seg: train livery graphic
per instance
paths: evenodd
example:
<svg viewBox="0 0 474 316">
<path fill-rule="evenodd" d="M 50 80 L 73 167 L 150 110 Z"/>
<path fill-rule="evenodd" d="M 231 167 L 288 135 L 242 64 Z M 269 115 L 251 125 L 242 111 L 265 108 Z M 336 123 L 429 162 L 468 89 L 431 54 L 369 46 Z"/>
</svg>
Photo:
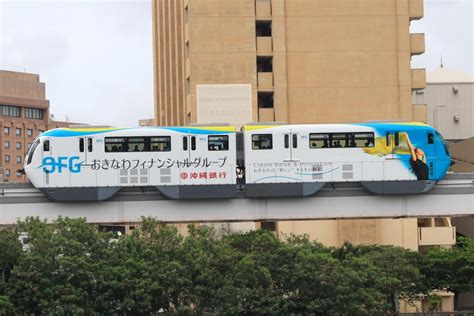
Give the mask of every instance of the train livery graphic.
<svg viewBox="0 0 474 316">
<path fill-rule="evenodd" d="M 24 170 L 29 180 L 51 200 L 64 201 L 89 201 L 106 200 L 124 187 L 155 187 L 164 195 L 172 199 L 233 198 L 242 195 L 252 198 L 265 197 L 308 196 L 313 195 L 327 183 L 358 182 L 369 191 L 375 194 L 410 194 L 426 192 L 445 176 L 451 162 L 448 147 L 441 135 L 431 126 L 415 122 L 409 123 L 311 124 L 303 125 L 247 125 L 239 129 L 229 126 L 110 128 L 62 128 L 50 130 L 38 136 L 31 147 L 25 160 Z"/>
</svg>

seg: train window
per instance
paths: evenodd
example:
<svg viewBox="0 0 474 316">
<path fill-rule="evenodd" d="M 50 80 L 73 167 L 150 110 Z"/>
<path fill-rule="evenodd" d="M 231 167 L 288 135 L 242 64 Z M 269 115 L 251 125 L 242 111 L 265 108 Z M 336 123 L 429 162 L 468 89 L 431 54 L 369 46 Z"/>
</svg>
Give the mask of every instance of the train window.
<svg viewBox="0 0 474 316">
<path fill-rule="evenodd" d="M 128 140 L 128 152 L 141 152 L 145 151 L 145 138 L 141 137 L 129 137 Z"/>
<path fill-rule="evenodd" d="M 354 133 L 354 139 L 355 147 L 362 147 L 360 148 L 369 147 L 374 147 L 374 133 L 369 133 Z"/>
<path fill-rule="evenodd" d="M 79 141 L 79 150 L 80 152 L 84 152 L 84 138 L 80 138 Z"/>
<path fill-rule="evenodd" d="M 211 135 L 213 136 L 208 136 L 208 150 L 211 151 L 227 151 L 229 148 L 229 140 L 227 135 Z"/>
<path fill-rule="evenodd" d="M 272 143 L 272 134 L 253 134 L 252 137 L 252 149 L 255 150 L 269 150 L 273 148 Z"/>
<path fill-rule="evenodd" d="M 43 144 L 43 151 L 45 152 L 49 152 L 50 150 L 50 142 L 49 140 L 45 140 Z"/>
<path fill-rule="evenodd" d="M 344 145 L 346 141 L 346 135 L 344 134 L 339 134 L 333 133 L 335 134 L 331 134 L 331 147 L 335 148 L 339 148 L 343 147 L 343 143 Z"/>
<path fill-rule="evenodd" d="M 293 148 L 297 148 L 297 136 L 298 135 L 294 134 L 292 136 L 292 144 Z"/>
<path fill-rule="evenodd" d="M 36 140 L 32 146 L 28 154 L 27 163 L 28 164 L 30 164 L 32 160 L 33 154 L 36 149 L 38 146 L 40 142 L 40 140 Z"/>
<path fill-rule="evenodd" d="M 433 133 L 428 133 L 427 143 L 430 144 L 434 144 L 434 137 Z"/>
<path fill-rule="evenodd" d="M 319 133 L 320 134 L 311 133 L 309 139 L 309 146 L 311 149 L 320 148 L 328 148 L 329 146 L 329 134 L 325 134 Z"/>
<path fill-rule="evenodd" d="M 93 148 L 93 145 L 92 138 L 87 138 L 88 146 L 88 152 L 92 152 Z"/>
<path fill-rule="evenodd" d="M 399 136 L 399 132 L 395 132 L 394 136 L 394 140 L 395 146 L 399 146 L 400 137 Z"/>
<path fill-rule="evenodd" d="M 284 136 L 284 148 L 289 148 L 289 136 L 290 135 L 286 134 Z"/>
<path fill-rule="evenodd" d="M 169 136 L 158 136 L 156 137 L 151 137 L 150 140 L 150 151 L 171 151 L 171 137 Z"/>
<path fill-rule="evenodd" d="M 196 138 L 197 137 L 193 136 L 191 138 L 191 150 L 196 150 Z"/>
<path fill-rule="evenodd" d="M 389 148 L 391 145 L 391 133 L 386 133 L 386 144 Z"/>
<path fill-rule="evenodd" d="M 126 147 L 126 142 L 124 137 L 108 137 L 106 138 L 105 139 L 105 152 L 123 152 Z"/>
<path fill-rule="evenodd" d="M 183 138 L 183 150 L 186 151 L 188 150 L 188 138 L 189 137 L 185 136 Z"/>
<path fill-rule="evenodd" d="M 314 133 L 310 134 L 309 141 L 309 146 L 311 149 L 320 148 L 352 148 L 357 147 L 361 148 L 374 146 L 374 133 L 369 133 L 362 132 L 360 133 L 317 133 L 319 134 Z"/>
</svg>

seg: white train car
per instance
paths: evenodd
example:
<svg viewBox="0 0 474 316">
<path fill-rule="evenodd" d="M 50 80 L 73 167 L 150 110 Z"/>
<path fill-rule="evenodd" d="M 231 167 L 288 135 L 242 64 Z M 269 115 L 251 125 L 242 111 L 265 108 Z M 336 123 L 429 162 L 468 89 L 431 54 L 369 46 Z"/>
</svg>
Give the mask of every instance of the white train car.
<svg viewBox="0 0 474 316">
<path fill-rule="evenodd" d="M 310 196 L 314 194 L 327 183 L 359 182 L 369 191 L 376 194 L 403 194 L 427 192 L 445 175 L 451 162 L 446 142 L 434 128 L 420 123 L 368 123 L 364 124 L 335 124 L 244 126 L 240 132 L 230 126 L 185 127 L 113 128 L 64 128 L 51 130 L 40 135 L 32 145 L 24 162 L 24 170 L 32 184 L 46 194 L 50 199 L 60 201 L 79 201 L 104 200 L 112 196 L 123 187 L 155 187 L 170 199 L 233 198 L 243 194 L 248 197 Z"/>
<path fill-rule="evenodd" d="M 50 199 L 61 201 L 104 200 L 116 193 L 122 187 L 145 186 L 155 186 L 165 195 L 173 199 L 225 197 L 235 197 L 236 139 L 235 127 L 227 126 L 212 126 L 206 127 L 120 128 L 63 128 L 50 130 L 40 135 L 33 144 L 25 160 L 24 169 L 31 183 L 45 193 Z"/>
<path fill-rule="evenodd" d="M 432 127 L 419 123 L 371 123 L 366 124 L 343 124 L 244 126 L 244 143 L 246 178 L 246 194 L 251 197 L 274 196 L 310 196 L 327 183 L 342 182 L 359 182 L 368 190 L 377 194 L 396 194 L 419 193 L 428 191 L 445 175 L 450 164 L 449 152 L 443 139 Z M 421 156 L 416 164 L 412 159 L 411 149 Z"/>
</svg>

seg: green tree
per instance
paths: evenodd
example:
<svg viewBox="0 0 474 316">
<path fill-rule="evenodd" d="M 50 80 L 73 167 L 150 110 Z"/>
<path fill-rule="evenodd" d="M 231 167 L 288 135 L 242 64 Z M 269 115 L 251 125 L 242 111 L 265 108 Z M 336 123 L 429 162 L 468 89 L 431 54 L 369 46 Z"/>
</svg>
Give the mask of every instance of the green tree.
<svg viewBox="0 0 474 316">
<path fill-rule="evenodd" d="M 22 254 L 22 246 L 18 238 L 18 234 L 14 231 L 9 229 L 0 229 L 0 268 L 1 272 L 0 289 L 0 315 L 9 314 L 13 313 L 14 307 L 8 295 L 8 290 L 11 272 L 14 268 Z"/>
<path fill-rule="evenodd" d="M 11 300 L 21 313 L 46 314 L 89 314 L 93 312 L 92 305 L 96 295 L 95 265 L 104 247 L 105 241 L 100 239 L 94 227 L 86 223 L 85 219 L 78 219 L 58 218 L 53 224 L 49 224 L 36 218 L 30 218 L 18 223 L 18 228 L 28 236 L 28 249 L 20 258 L 11 275 L 11 285 L 9 289 Z"/>
<path fill-rule="evenodd" d="M 22 253 L 22 246 L 19 240 L 18 235 L 15 231 L 7 229 L 0 229 L 0 268 L 2 275 L 2 282 L 9 282 L 10 273 L 20 257 Z"/>
<path fill-rule="evenodd" d="M 421 271 L 425 276 L 425 280 L 424 284 L 427 291 L 445 289 L 455 294 L 455 309 L 458 305 L 457 299 L 459 293 L 466 292 L 474 292 L 474 240 L 466 237 L 459 237 L 452 249 L 448 249 L 439 247 L 432 247 L 422 256 L 422 260 L 420 266 Z"/>
</svg>

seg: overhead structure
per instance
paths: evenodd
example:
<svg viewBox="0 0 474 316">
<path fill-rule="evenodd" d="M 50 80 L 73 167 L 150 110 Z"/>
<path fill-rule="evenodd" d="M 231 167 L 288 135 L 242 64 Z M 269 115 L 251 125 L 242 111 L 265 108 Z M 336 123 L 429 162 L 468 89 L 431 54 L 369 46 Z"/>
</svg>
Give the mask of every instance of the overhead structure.
<svg viewBox="0 0 474 316">
<path fill-rule="evenodd" d="M 132 223 L 141 221 L 142 216 L 150 216 L 164 222 L 212 222 L 245 221 L 297 220 L 348 218 L 380 218 L 466 216 L 474 216 L 474 174 L 450 174 L 443 180 L 439 182 L 431 192 L 424 194 L 382 196 L 372 195 L 356 184 L 341 185 L 335 186 L 327 185 L 314 196 L 294 198 L 248 198 L 240 197 L 233 199 L 172 200 L 168 199 L 155 190 L 142 190 L 138 188 L 121 190 L 118 194 L 108 201 L 85 203 L 61 203 L 48 201 L 41 192 L 29 185 L 3 185 L 0 192 L 0 225 L 10 225 L 29 216 L 35 216 L 52 221 L 59 216 L 75 218 L 84 217 L 91 223 Z"/>
</svg>

